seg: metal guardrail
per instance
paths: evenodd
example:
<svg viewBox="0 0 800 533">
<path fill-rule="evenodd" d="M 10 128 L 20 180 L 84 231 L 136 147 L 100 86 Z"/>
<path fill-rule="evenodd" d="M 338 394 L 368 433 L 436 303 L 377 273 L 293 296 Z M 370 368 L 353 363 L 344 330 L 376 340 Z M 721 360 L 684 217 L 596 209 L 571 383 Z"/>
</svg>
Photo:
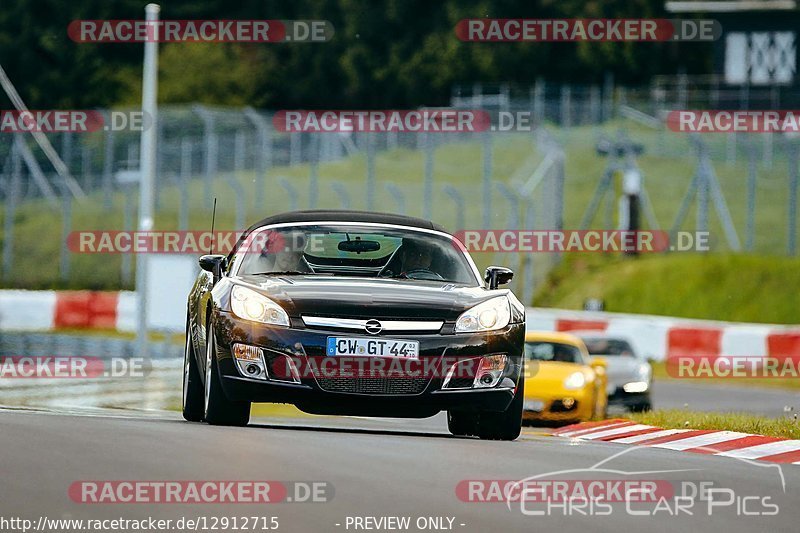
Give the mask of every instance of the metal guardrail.
<svg viewBox="0 0 800 533">
<path fill-rule="evenodd" d="M 5 333 L 0 333 L 0 356 L 20 356 L 41 357 L 46 356 L 75 357 L 79 356 L 105 358 L 132 358 L 137 356 L 136 339 L 129 339 L 84 335 L 32 333 Z M 150 356 L 154 359 L 174 359 L 183 357 L 183 345 L 164 341 L 150 343 Z"/>
</svg>

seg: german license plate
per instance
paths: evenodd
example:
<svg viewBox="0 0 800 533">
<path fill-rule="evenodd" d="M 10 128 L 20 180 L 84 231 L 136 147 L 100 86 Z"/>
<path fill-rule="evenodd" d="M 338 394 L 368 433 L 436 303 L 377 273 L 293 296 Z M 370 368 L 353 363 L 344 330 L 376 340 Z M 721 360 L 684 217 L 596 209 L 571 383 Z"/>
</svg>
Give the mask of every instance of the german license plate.
<svg viewBox="0 0 800 533">
<path fill-rule="evenodd" d="M 415 341 L 384 339 L 379 339 L 344 337 L 327 337 L 326 356 L 360 356 L 393 357 L 415 359 L 419 358 L 419 342 Z"/>
</svg>

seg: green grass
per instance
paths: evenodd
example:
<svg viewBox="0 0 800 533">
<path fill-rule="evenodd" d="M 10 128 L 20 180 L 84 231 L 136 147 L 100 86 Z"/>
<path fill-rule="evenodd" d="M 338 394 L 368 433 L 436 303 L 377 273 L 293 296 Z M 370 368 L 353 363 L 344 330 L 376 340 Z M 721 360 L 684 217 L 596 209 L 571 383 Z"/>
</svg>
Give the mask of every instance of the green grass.
<svg viewBox="0 0 800 533">
<path fill-rule="evenodd" d="M 724 430 L 791 439 L 800 439 L 800 422 L 793 417 L 773 419 L 745 413 L 730 413 L 698 412 L 673 409 L 631 414 L 629 418 L 639 423 L 670 429 L 686 428 L 697 429 Z"/>
<path fill-rule="evenodd" d="M 794 258 L 724 254 L 685 254 L 674 253 L 665 255 L 642 255 L 637 258 L 629 258 L 596 254 L 577 254 L 569 257 L 553 271 L 547 282 L 536 295 L 535 304 L 539 306 L 572 309 L 581 309 L 585 298 L 599 298 L 604 300 L 607 311 L 638 313 L 717 320 L 783 324 L 798 323 L 797 292 L 800 287 L 800 259 Z"/>
</svg>

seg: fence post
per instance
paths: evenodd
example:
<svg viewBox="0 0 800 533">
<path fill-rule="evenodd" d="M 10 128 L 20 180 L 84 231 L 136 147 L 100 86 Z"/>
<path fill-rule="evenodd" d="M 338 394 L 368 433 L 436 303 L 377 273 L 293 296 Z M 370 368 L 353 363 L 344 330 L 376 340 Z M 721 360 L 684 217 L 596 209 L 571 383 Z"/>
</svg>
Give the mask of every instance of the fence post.
<svg viewBox="0 0 800 533">
<path fill-rule="evenodd" d="M 571 125 L 571 87 L 567 84 L 562 84 L 561 90 L 560 113 L 561 126 L 568 129 Z"/>
<path fill-rule="evenodd" d="M 788 148 L 789 178 L 789 189 L 787 226 L 788 230 L 787 241 L 787 254 L 793 257 L 796 253 L 796 234 L 797 212 L 798 173 L 798 153 L 797 146 L 789 143 Z"/>
<path fill-rule="evenodd" d="M 338 196 L 340 204 L 343 209 L 350 209 L 351 204 L 350 200 L 350 196 L 346 188 L 342 183 L 337 181 L 332 183 L 331 187 L 336 195 Z"/>
<path fill-rule="evenodd" d="M 179 215 L 178 226 L 180 231 L 185 231 L 188 229 L 189 207 L 189 194 L 188 190 L 192 167 L 192 141 L 186 137 L 181 138 L 181 164 L 179 174 L 179 186 L 180 192 Z"/>
<path fill-rule="evenodd" d="M 289 133 L 289 165 L 292 166 L 298 165 L 302 159 L 302 140 L 301 136 L 302 134 L 298 132 Z"/>
<path fill-rule="evenodd" d="M 603 100 L 604 98 L 603 107 L 603 115 L 602 117 L 603 121 L 607 121 L 613 118 L 614 88 L 613 74 L 610 72 L 606 72 L 604 79 Z"/>
<path fill-rule="evenodd" d="M 295 188 L 288 179 L 284 178 L 279 178 L 278 183 L 287 193 L 289 201 L 289 210 L 294 211 L 298 209 L 298 196 L 297 192 Z"/>
<path fill-rule="evenodd" d="M 366 194 L 367 210 L 374 210 L 375 200 L 375 150 L 373 134 L 371 133 L 366 133 L 366 187 Z"/>
<path fill-rule="evenodd" d="M 705 232 L 708 228 L 708 205 L 709 183 L 708 168 L 707 170 L 706 159 L 709 157 L 705 143 L 698 142 L 698 154 L 700 161 L 698 170 L 697 193 L 696 232 Z"/>
<path fill-rule="evenodd" d="M 16 210 L 19 203 L 21 179 L 21 159 L 18 148 L 17 143 L 22 142 L 20 138 L 20 134 L 15 134 L 10 155 L 11 159 L 11 178 L 6 188 L 6 199 L 4 229 L 3 258 L 3 277 L 7 280 L 11 279 L 13 268 L 14 226 Z"/>
<path fill-rule="evenodd" d="M 396 211 L 404 215 L 406 214 L 406 206 L 405 195 L 400 188 L 393 183 L 386 183 L 385 186 L 387 191 L 393 198 L 397 207 L 396 206 Z"/>
<path fill-rule="evenodd" d="M 226 173 L 225 176 L 226 181 L 233 191 L 234 193 L 236 205 L 235 212 L 235 227 L 237 231 L 245 229 L 245 224 L 247 209 L 244 190 L 241 184 L 234 173 Z"/>
<path fill-rule="evenodd" d="M 753 139 L 750 138 L 748 144 L 748 169 L 746 211 L 746 251 L 753 251 L 754 241 L 755 213 L 756 189 L 757 169 L 756 150 Z"/>
<path fill-rule="evenodd" d="M 492 223 L 492 166 L 492 140 L 490 132 L 488 131 L 482 133 L 483 149 L 483 178 L 482 182 L 483 204 L 483 229 L 491 229 Z"/>
<path fill-rule="evenodd" d="M 309 176 L 309 183 L 308 204 L 310 209 L 314 209 L 317 207 L 318 199 L 318 193 L 319 185 L 318 180 L 321 145 L 319 134 L 310 133 Z"/>
<path fill-rule="evenodd" d="M 136 187 L 134 183 L 123 186 L 124 207 L 123 208 L 123 229 L 127 232 L 133 231 L 134 227 L 134 221 L 136 204 L 134 197 Z M 121 259 L 121 272 L 120 270 L 121 283 L 123 287 L 130 287 L 132 280 L 132 259 L 133 255 L 129 253 L 123 253 Z"/>
<path fill-rule="evenodd" d="M 432 218 L 433 204 L 433 187 L 434 145 L 434 141 L 430 132 L 423 132 L 424 152 L 424 179 L 423 202 L 423 218 L 430 220 Z"/>
<path fill-rule="evenodd" d="M 456 231 L 465 231 L 465 203 L 464 198 L 461 192 L 451 185 L 447 184 L 441 190 L 454 201 L 456 212 Z"/>
<path fill-rule="evenodd" d="M 249 107 L 244 110 L 246 116 L 256 128 L 258 136 L 258 143 L 259 149 L 256 158 L 255 196 L 254 194 L 255 206 L 257 211 L 263 209 L 265 180 L 267 171 L 272 165 L 272 138 L 268 123 L 257 111 Z"/>
<path fill-rule="evenodd" d="M 245 166 L 246 150 L 246 140 L 245 133 L 240 130 L 237 130 L 234 135 L 234 169 L 237 173 L 243 170 Z"/>
<path fill-rule="evenodd" d="M 59 179 L 62 195 L 62 227 L 60 249 L 60 279 L 64 282 L 68 282 L 70 271 L 70 253 L 68 247 L 68 239 L 72 224 L 72 195 L 68 188 Z"/>
<path fill-rule="evenodd" d="M 205 158 L 204 178 L 205 180 L 204 201 L 207 207 L 211 206 L 213 195 L 213 180 L 217 173 L 218 165 L 218 139 L 216 134 L 213 114 L 204 107 L 200 105 L 196 105 L 192 108 L 200 117 L 203 122 L 204 126 Z"/>
<path fill-rule="evenodd" d="M 113 128 L 108 128 L 104 133 L 104 150 L 103 173 L 103 188 L 104 208 L 110 211 L 113 207 L 113 177 L 114 155 L 114 135 Z"/>
<path fill-rule="evenodd" d="M 543 79 L 537 77 L 532 92 L 532 109 L 534 120 L 534 126 L 538 127 L 542 125 L 544 121 L 545 111 L 545 97 L 544 99 L 546 83 Z"/>
</svg>

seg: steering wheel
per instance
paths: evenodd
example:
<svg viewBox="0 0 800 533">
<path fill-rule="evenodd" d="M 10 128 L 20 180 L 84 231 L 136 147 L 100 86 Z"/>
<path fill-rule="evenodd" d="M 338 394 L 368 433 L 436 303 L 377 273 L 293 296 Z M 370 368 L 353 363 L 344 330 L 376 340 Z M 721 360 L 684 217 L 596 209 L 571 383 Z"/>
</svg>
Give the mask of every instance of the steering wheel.
<svg viewBox="0 0 800 533">
<path fill-rule="evenodd" d="M 410 279 L 431 280 L 444 280 L 444 278 L 439 274 L 428 269 L 422 268 L 418 268 L 408 271 L 402 273 Z"/>
</svg>

